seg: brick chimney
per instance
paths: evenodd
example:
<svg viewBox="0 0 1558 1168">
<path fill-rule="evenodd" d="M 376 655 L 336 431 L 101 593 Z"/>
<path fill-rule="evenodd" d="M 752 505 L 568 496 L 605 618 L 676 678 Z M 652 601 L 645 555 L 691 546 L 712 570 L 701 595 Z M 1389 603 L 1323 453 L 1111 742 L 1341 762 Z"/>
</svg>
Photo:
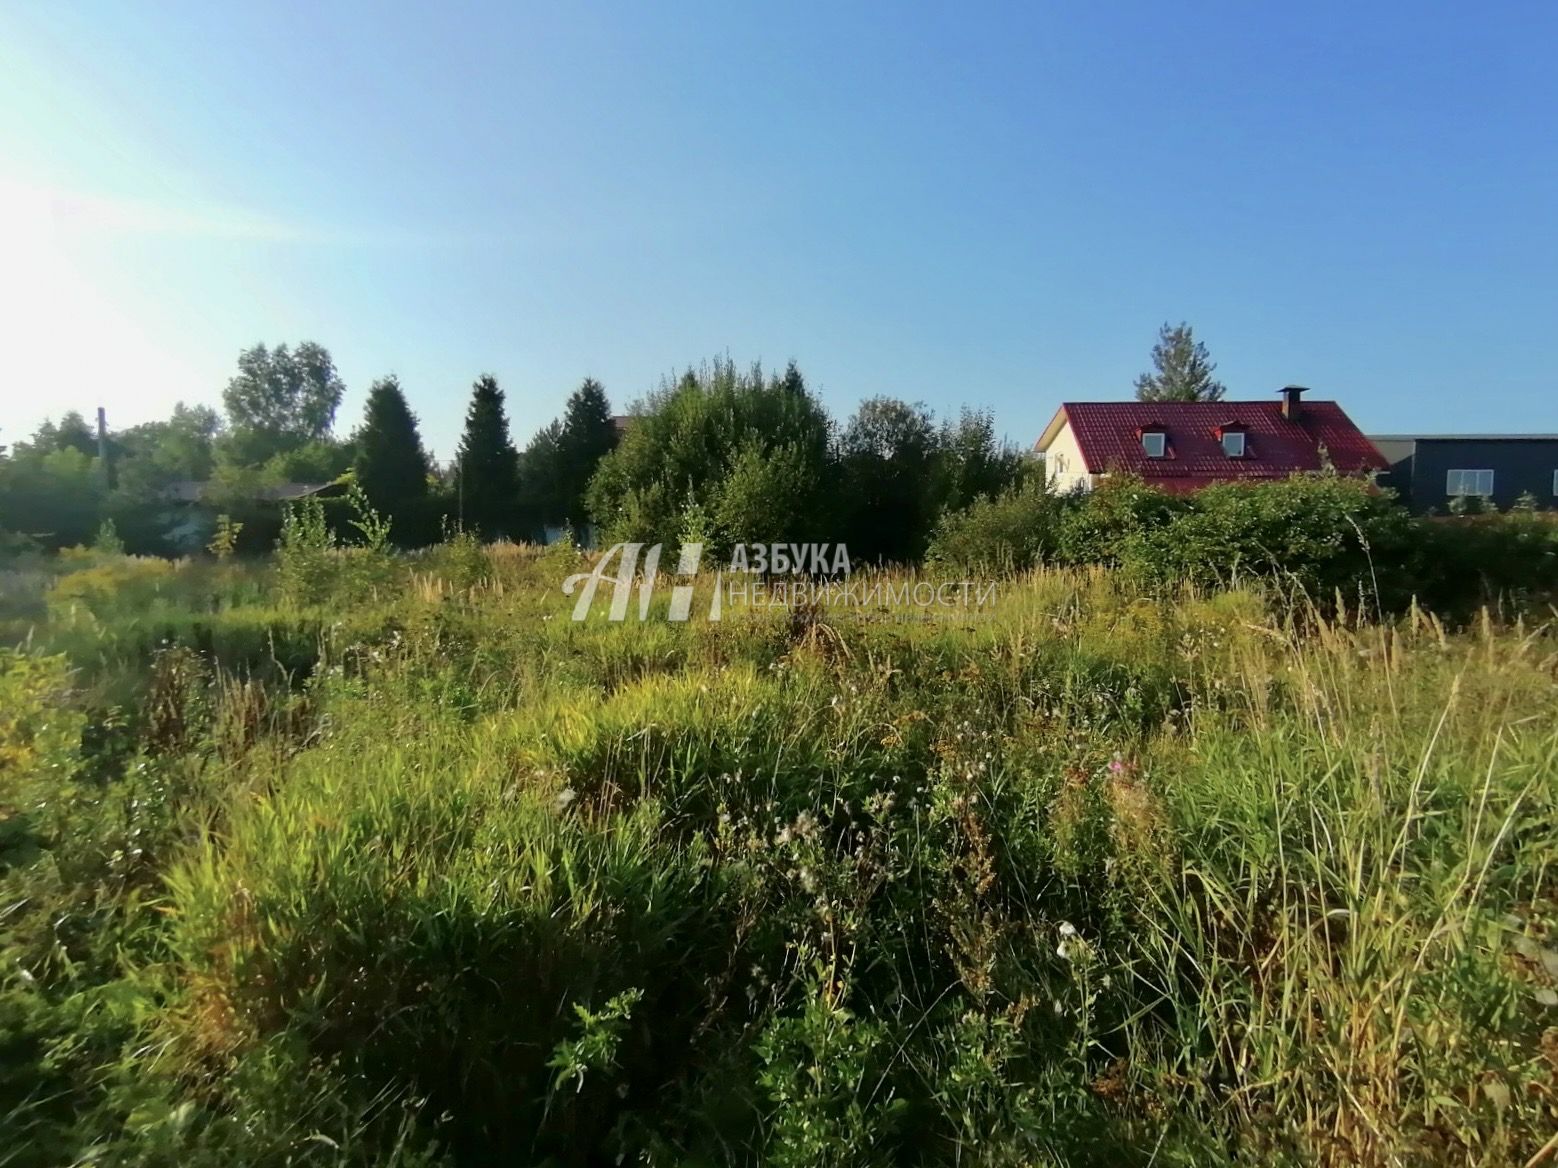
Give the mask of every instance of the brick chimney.
<svg viewBox="0 0 1558 1168">
<path fill-rule="evenodd" d="M 1278 391 L 1282 397 L 1282 415 L 1289 420 L 1297 420 L 1302 411 L 1301 395 L 1309 391 L 1307 387 L 1288 385 Z"/>
</svg>

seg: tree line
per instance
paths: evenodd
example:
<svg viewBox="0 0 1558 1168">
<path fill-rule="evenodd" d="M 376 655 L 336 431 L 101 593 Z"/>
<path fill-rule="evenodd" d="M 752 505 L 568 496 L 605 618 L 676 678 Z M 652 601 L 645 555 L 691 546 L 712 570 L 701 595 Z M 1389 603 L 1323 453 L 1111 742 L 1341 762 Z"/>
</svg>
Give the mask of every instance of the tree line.
<svg viewBox="0 0 1558 1168">
<path fill-rule="evenodd" d="M 794 363 L 775 373 L 720 357 L 664 381 L 622 416 L 615 416 L 603 385 L 587 378 L 566 400 L 562 412 L 519 449 L 511 438 L 504 391 L 490 374 L 472 384 L 459 445 L 447 467 L 433 461 L 398 378 L 389 375 L 372 383 L 360 424 L 343 438 L 334 430 L 345 387 L 326 348 L 307 343 L 245 349 L 222 395 L 222 410 L 180 403 L 168 418 L 112 432 L 103 445 L 81 413 L 68 413 L 0 454 L 0 539 L 52 548 L 87 543 L 108 523 L 114 538 L 132 551 L 168 553 L 200 547 L 218 512 L 242 520 L 249 548 L 263 551 L 274 541 L 288 484 L 327 484 L 349 475 L 403 546 L 422 545 L 458 528 L 488 539 L 536 540 L 565 528 L 610 540 L 672 541 L 696 538 L 718 547 L 773 540 L 847 542 L 856 560 L 906 562 L 922 557 L 939 516 L 1017 485 L 1033 468 L 1017 449 L 997 436 L 990 412 L 965 408 L 957 418 L 940 421 L 923 404 L 873 396 L 841 423 L 833 419 Z"/>
</svg>

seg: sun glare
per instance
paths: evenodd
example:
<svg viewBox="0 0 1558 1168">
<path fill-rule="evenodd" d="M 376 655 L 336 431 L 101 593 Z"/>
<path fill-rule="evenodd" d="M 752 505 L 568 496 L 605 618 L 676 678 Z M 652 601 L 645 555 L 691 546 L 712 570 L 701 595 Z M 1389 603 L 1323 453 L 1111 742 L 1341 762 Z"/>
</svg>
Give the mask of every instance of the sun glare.
<svg viewBox="0 0 1558 1168">
<path fill-rule="evenodd" d="M 12 435 L 71 408 L 87 413 L 101 403 L 115 410 L 126 423 L 166 408 L 188 374 L 134 317 L 142 306 L 106 293 L 100 275 L 113 272 L 112 234 L 97 233 L 89 239 L 71 232 L 66 199 L 46 189 L 0 180 L 0 389 Z"/>
</svg>

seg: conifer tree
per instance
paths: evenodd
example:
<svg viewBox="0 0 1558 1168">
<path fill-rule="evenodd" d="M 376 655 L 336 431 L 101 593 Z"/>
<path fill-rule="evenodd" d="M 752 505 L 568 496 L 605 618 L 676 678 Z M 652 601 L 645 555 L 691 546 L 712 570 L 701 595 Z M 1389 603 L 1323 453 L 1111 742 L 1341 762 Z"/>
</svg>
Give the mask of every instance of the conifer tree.
<svg viewBox="0 0 1558 1168">
<path fill-rule="evenodd" d="M 457 513 L 464 528 L 489 539 L 515 534 L 518 486 L 517 453 L 510 439 L 503 392 L 493 377 L 484 374 L 475 383 L 456 462 Z"/>
<path fill-rule="evenodd" d="M 1155 372 L 1143 374 L 1137 378 L 1135 385 L 1137 399 L 1143 401 L 1221 401 L 1226 393 L 1225 386 L 1212 377 L 1217 365 L 1210 358 L 1206 346 L 1194 339 L 1192 328 L 1182 321 L 1177 327 L 1164 322 L 1152 352 Z"/>
<path fill-rule="evenodd" d="M 374 383 L 369 392 L 363 425 L 356 435 L 354 465 L 356 480 L 373 507 L 392 522 L 396 538 L 402 543 L 414 541 L 421 534 L 427 511 L 429 461 L 418 432 L 417 421 L 395 376 L 388 376 Z"/>
<path fill-rule="evenodd" d="M 600 383 L 588 377 L 571 396 L 566 404 L 561 431 L 557 439 L 559 468 L 561 480 L 558 484 L 566 518 L 577 530 L 589 520 L 584 498 L 589 482 L 602 458 L 616 446 L 618 437 L 609 402 Z"/>
<path fill-rule="evenodd" d="M 618 434 L 603 387 L 593 379 L 586 379 L 567 401 L 563 415 L 537 432 L 520 456 L 520 488 L 523 516 L 530 530 L 567 523 L 578 533 L 590 521 L 584 495 L 599 463 L 616 446 Z"/>
</svg>

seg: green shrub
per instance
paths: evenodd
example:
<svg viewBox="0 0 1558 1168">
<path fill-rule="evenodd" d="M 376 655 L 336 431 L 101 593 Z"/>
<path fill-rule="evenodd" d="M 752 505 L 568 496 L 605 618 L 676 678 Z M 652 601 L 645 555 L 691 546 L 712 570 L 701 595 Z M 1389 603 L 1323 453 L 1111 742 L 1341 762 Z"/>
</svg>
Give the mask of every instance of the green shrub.
<svg viewBox="0 0 1558 1168">
<path fill-rule="evenodd" d="M 336 538 L 326 522 L 322 502 L 314 497 L 308 497 L 289 504 L 286 509 L 276 553 L 276 562 L 284 593 L 294 603 L 305 605 L 321 605 L 330 595 L 336 582 L 337 568 L 332 554 L 336 547 Z"/>
<path fill-rule="evenodd" d="M 1079 504 L 1049 492 L 1036 476 L 993 498 L 979 498 L 963 510 L 944 513 L 937 525 L 927 553 L 927 564 L 939 570 L 984 574 L 1024 571 L 1057 556 L 1063 514 Z"/>
<path fill-rule="evenodd" d="M 1065 510 L 1057 534 L 1054 561 L 1065 564 L 1095 564 L 1114 565 L 1130 562 L 1139 563 L 1138 546 L 1153 532 L 1172 523 L 1192 507 L 1192 503 L 1184 497 L 1166 494 L 1130 476 L 1112 475 L 1081 497 L 1080 505 Z"/>
<path fill-rule="evenodd" d="M 1201 490 L 1171 522 L 1131 542 L 1122 559 L 1145 578 L 1161 581 L 1187 581 L 1205 587 L 1226 583 L 1243 575 L 1277 579 L 1316 600 L 1327 601 L 1340 590 L 1351 604 L 1383 602 L 1388 610 L 1401 607 L 1411 598 L 1417 575 L 1411 519 L 1394 502 L 1362 480 L 1319 475 L 1297 476 L 1281 482 L 1216 484 Z"/>
<path fill-rule="evenodd" d="M 67 623 L 81 615 L 103 622 L 122 616 L 146 613 L 177 596 L 177 572 L 173 562 L 155 557 L 133 557 L 89 552 L 77 556 L 61 553 L 62 565 L 90 564 L 57 577 L 49 595 L 50 608 L 57 620 Z"/>
<path fill-rule="evenodd" d="M 317 607 L 343 594 L 378 596 L 395 590 L 403 580 L 404 572 L 390 545 L 390 524 L 374 510 L 361 490 L 352 484 L 345 499 L 349 516 L 347 523 L 357 532 L 358 543 L 345 547 L 328 520 L 324 503 L 314 495 L 289 503 L 275 554 L 285 596 L 296 605 Z"/>
<path fill-rule="evenodd" d="M 1465 614 L 1484 604 L 1502 606 L 1513 612 L 1541 611 L 1558 597 L 1558 513 L 1516 510 L 1506 514 L 1491 513 L 1464 517 L 1428 517 L 1417 524 L 1424 566 L 1422 589 L 1424 604 L 1445 614 Z"/>
</svg>

